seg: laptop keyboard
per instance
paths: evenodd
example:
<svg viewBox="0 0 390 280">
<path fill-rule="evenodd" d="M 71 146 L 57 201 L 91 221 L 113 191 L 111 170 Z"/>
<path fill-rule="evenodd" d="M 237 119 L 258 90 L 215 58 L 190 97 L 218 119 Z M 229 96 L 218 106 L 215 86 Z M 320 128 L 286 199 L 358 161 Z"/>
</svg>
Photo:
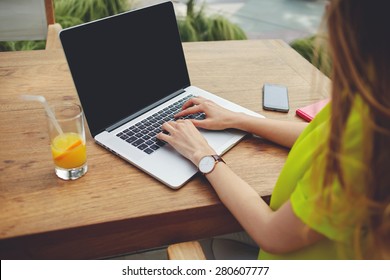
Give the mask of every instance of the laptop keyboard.
<svg viewBox="0 0 390 280">
<path fill-rule="evenodd" d="M 173 116 L 180 111 L 183 105 L 186 101 L 195 96 L 191 95 L 185 97 L 161 110 L 145 119 L 118 133 L 116 136 L 136 147 L 146 153 L 151 154 L 157 150 L 166 143 L 156 138 L 156 135 L 162 131 L 161 128 L 162 124 L 168 121 L 172 121 L 176 120 Z M 205 113 L 198 113 L 196 114 L 189 115 L 179 119 L 205 119 Z"/>
</svg>

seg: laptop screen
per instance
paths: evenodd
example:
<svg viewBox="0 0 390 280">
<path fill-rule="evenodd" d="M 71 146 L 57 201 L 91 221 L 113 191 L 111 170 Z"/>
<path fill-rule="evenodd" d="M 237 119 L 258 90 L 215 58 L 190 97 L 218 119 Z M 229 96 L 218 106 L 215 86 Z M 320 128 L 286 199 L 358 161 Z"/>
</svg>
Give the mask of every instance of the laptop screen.
<svg viewBox="0 0 390 280">
<path fill-rule="evenodd" d="M 167 1 L 165 3 L 125 13 L 64 30 L 60 33 L 60 37 L 73 79 L 92 135 L 94 136 L 108 127 L 125 118 L 138 112 L 146 107 L 171 94 L 190 85 L 190 82 L 172 3 Z"/>
</svg>

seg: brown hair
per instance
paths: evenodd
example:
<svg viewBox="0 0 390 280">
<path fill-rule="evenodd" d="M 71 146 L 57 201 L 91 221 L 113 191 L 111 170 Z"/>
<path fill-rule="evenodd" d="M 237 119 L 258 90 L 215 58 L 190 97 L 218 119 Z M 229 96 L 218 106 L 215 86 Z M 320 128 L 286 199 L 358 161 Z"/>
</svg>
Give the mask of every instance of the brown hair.
<svg viewBox="0 0 390 280">
<path fill-rule="evenodd" d="M 365 214 L 357 227 L 356 239 L 361 237 L 363 229 L 366 233 L 365 243 L 361 247 L 361 240 L 355 240 L 360 253 L 356 254 L 358 258 L 390 258 L 390 39 L 389 28 L 390 24 L 389 7 L 388 1 L 378 0 L 333 0 L 328 8 L 327 15 L 329 38 L 329 47 L 332 59 L 332 89 L 330 131 L 326 159 L 326 174 L 333 174 L 325 177 L 323 188 L 329 188 L 336 177 L 346 194 L 357 194 L 352 183 L 347 181 L 342 167 L 341 160 L 342 143 L 347 121 L 354 101 L 359 96 L 368 109 L 368 114 L 362 114 L 363 120 L 363 140 L 364 188 L 363 193 L 359 191 L 361 205 L 359 205 Z"/>
</svg>

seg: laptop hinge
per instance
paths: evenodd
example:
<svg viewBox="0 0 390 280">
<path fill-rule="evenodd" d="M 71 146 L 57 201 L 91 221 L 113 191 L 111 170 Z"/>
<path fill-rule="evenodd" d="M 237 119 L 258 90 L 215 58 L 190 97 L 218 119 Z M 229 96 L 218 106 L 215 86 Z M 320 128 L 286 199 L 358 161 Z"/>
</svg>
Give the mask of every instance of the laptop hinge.
<svg viewBox="0 0 390 280">
<path fill-rule="evenodd" d="M 183 89 L 181 89 L 156 102 L 133 114 L 127 117 L 105 129 L 106 131 L 110 132 L 121 126 L 126 123 L 134 119 L 152 109 L 175 97 L 181 94 L 186 91 Z"/>
</svg>

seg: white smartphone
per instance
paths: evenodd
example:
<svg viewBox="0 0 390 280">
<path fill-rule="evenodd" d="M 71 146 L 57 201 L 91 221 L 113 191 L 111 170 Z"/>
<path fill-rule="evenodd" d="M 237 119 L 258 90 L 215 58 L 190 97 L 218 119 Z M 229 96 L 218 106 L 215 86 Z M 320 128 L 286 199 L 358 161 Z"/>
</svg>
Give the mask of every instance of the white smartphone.
<svg viewBox="0 0 390 280">
<path fill-rule="evenodd" d="M 288 91 L 286 86 L 280 85 L 270 84 L 266 83 L 263 87 L 263 107 L 265 110 L 269 110 L 283 112 L 288 112 L 289 110 L 289 106 Z"/>
</svg>

